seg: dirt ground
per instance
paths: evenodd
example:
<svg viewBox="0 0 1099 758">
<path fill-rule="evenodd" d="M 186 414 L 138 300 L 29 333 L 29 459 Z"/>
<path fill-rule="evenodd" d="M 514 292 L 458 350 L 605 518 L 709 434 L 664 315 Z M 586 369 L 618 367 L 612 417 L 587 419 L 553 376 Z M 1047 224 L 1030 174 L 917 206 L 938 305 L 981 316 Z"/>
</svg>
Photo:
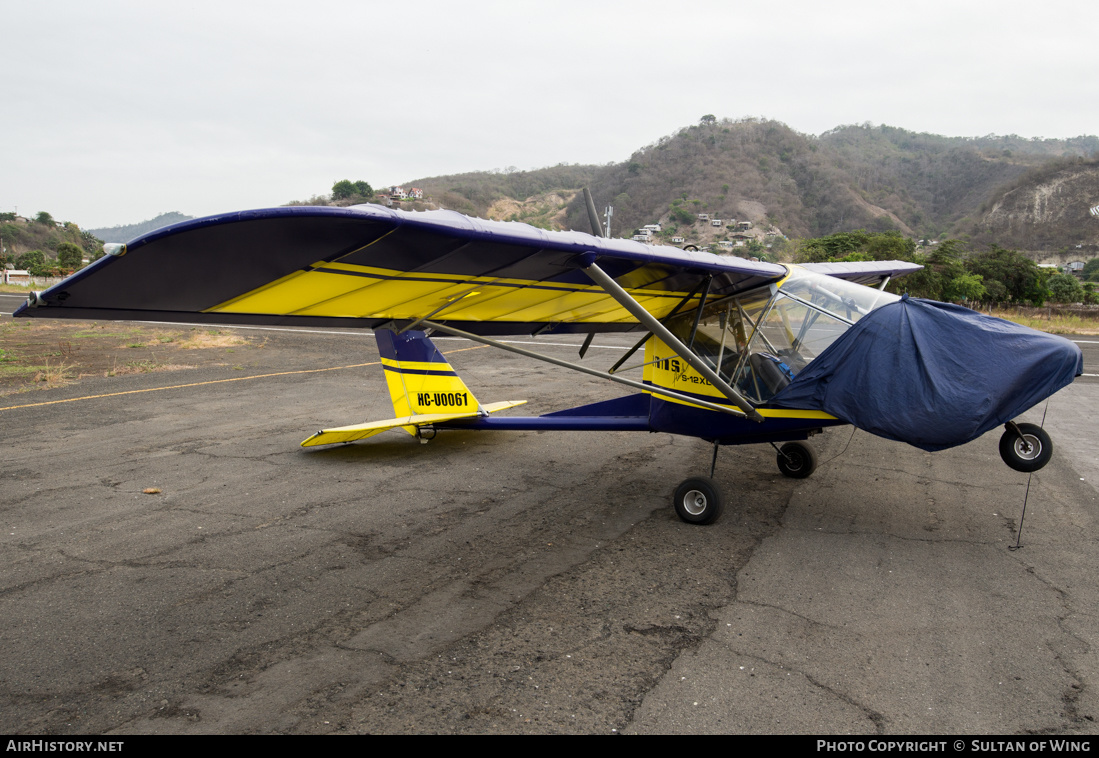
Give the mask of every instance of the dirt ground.
<svg viewBox="0 0 1099 758">
<path fill-rule="evenodd" d="M 219 365 L 243 368 L 249 352 L 265 348 L 265 337 L 240 336 L 216 328 L 162 325 L 141 325 L 128 322 L 38 321 L 4 319 L 0 324 L 0 396 L 62 386 L 89 377 L 111 377 L 132 374 L 173 371 Z"/>
</svg>

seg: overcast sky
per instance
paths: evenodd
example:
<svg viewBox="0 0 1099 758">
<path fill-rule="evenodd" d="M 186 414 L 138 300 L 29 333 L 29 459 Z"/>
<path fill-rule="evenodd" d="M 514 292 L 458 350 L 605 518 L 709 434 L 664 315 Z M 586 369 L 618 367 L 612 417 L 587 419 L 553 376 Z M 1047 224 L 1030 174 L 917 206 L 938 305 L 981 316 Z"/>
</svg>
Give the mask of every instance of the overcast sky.
<svg viewBox="0 0 1099 758">
<path fill-rule="evenodd" d="M 279 205 L 329 191 L 334 180 L 363 178 L 375 187 L 463 171 L 622 161 L 637 149 L 713 113 L 718 118 L 756 116 L 779 120 L 806 134 L 819 134 L 839 125 L 867 122 L 954 136 L 1016 133 L 1028 137 L 1065 137 L 1099 133 L 1099 2 L 981 2 L 925 0 L 906 3 L 787 0 L 783 2 L 586 2 L 282 1 L 0 0 L 0 145 L 0 209 L 31 216 L 42 209 L 87 228 L 135 223 L 169 210 L 198 215 Z"/>
</svg>

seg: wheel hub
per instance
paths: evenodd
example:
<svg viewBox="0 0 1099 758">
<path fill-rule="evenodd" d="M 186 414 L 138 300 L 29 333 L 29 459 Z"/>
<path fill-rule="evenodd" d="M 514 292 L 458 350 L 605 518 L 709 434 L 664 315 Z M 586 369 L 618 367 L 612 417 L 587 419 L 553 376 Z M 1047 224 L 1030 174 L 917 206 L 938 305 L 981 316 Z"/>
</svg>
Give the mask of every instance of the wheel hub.
<svg viewBox="0 0 1099 758">
<path fill-rule="evenodd" d="M 683 505 L 685 510 L 693 516 L 697 516 L 701 514 L 706 510 L 707 504 L 707 499 L 704 493 L 697 490 L 690 490 L 683 496 Z"/>
<path fill-rule="evenodd" d="M 1041 445 L 1037 438 L 1029 435 L 1025 435 L 1016 439 L 1014 446 L 1015 452 L 1021 459 L 1028 460 L 1033 460 L 1041 453 Z"/>
</svg>

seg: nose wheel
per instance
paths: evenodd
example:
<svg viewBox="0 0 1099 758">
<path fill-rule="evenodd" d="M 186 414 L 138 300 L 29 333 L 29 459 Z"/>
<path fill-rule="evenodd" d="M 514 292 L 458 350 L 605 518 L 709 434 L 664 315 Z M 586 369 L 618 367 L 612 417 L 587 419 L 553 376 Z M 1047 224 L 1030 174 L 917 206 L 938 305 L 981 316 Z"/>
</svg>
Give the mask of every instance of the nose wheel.
<svg viewBox="0 0 1099 758">
<path fill-rule="evenodd" d="M 1012 469 L 1026 473 L 1037 471 L 1045 466 L 1051 458 L 1053 449 L 1051 439 L 1046 431 L 1036 424 L 1008 422 L 999 443 L 999 451 L 1002 459 Z"/>
</svg>

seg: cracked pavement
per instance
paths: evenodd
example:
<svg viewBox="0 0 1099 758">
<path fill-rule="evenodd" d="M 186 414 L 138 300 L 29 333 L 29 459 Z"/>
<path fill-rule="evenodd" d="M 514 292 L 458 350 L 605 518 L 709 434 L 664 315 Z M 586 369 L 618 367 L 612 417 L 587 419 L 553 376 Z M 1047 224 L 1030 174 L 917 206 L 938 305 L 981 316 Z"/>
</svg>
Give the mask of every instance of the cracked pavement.
<svg viewBox="0 0 1099 758">
<path fill-rule="evenodd" d="M 1051 402 L 1048 425 L 1064 453 L 1033 478 L 1021 549 L 1012 552 L 1027 478 L 999 462 L 996 431 L 963 448 L 932 455 L 841 427 L 814 439 L 823 465 L 809 480 L 783 479 L 767 446 L 722 449 L 717 470 L 730 502 L 717 525 L 696 528 L 677 521 L 669 504 L 676 483 L 709 468 L 710 447 L 697 440 L 634 433 L 442 433 L 427 446 L 396 432 L 359 444 L 304 451 L 297 444 L 316 429 L 392 415 L 379 366 L 228 382 L 221 380 L 375 360 L 370 335 L 274 332 L 241 370 L 213 366 L 174 374 L 133 375 L 6 399 L 5 405 L 208 381 L 213 384 L 2 411 L 3 465 L 0 475 L 0 730 L 9 733 L 693 733 L 1095 733 L 1096 471 L 1086 419 L 1095 414 L 1097 384 L 1076 383 Z M 506 354 L 439 340 L 480 400 L 531 399 L 519 412 L 535 414 L 621 394 L 590 379 Z M 619 353 L 593 348 L 585 362 L 608 366 Z M 574 361 L 576 349 L 550 345 L 545 351 Z"/>
</svg>

